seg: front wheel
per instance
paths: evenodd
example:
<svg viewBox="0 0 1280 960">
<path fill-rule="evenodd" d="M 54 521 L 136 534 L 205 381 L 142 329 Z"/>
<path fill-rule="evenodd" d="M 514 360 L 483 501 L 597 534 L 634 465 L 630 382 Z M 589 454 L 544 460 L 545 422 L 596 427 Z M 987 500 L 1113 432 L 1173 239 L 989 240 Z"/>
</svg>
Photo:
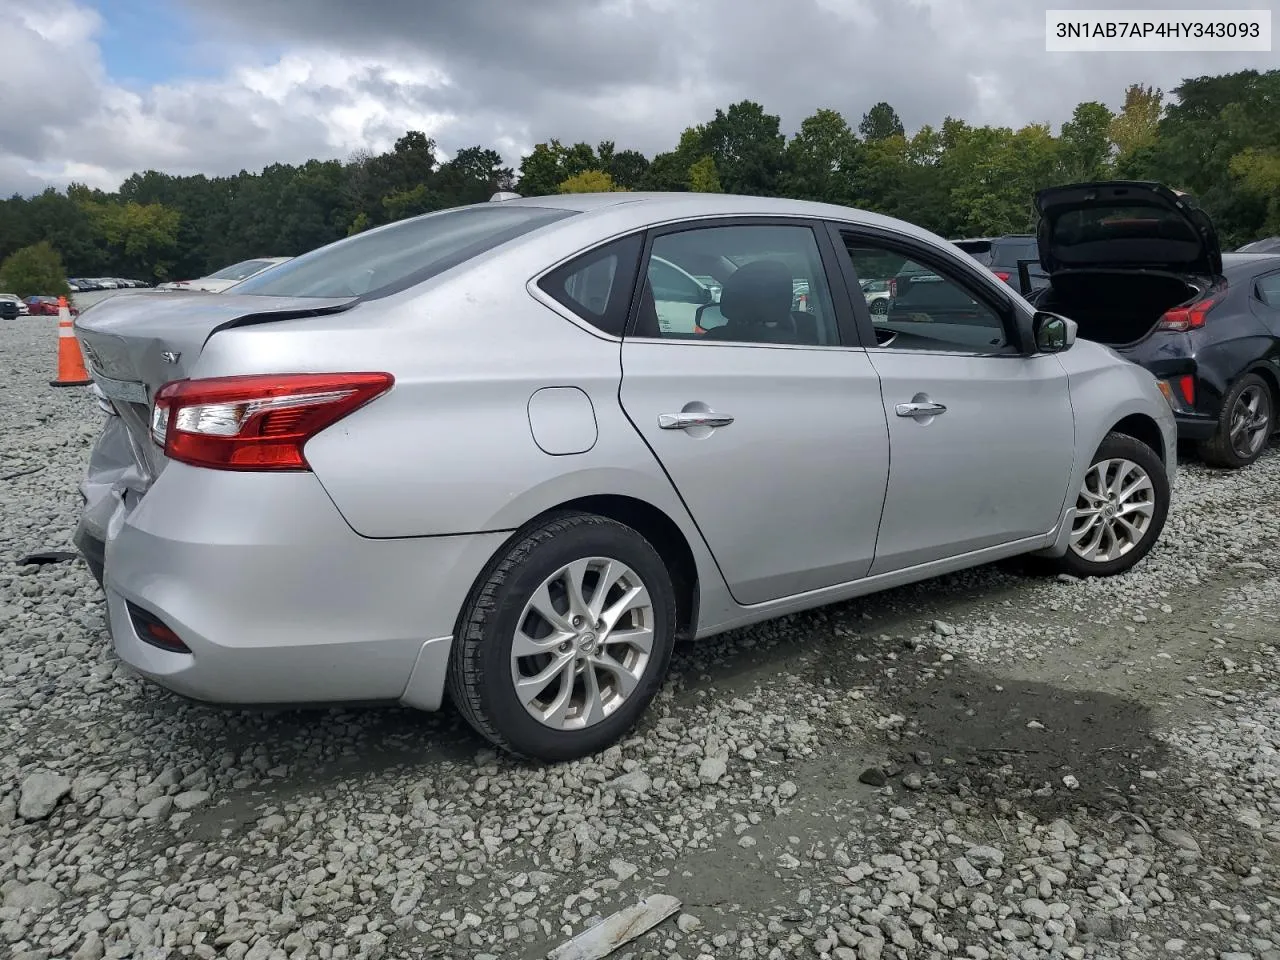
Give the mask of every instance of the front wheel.
<svg viewBox="0 0 1280 960">
<path fill-rule="evenodd" d="M 1253 463 L 1265 449 L 1275 427 L 1274 409 L 1270 387 L 1258 374 L 1249 373 L 1237 380 L 1228 392 L 1220 409 L 1218 427 L 1213 437 L 1199 446 L 1201 457 L 1208 465 L 1230 469 L 1240 469 Z"/>
<path fill-rule="evenodd" d="M 660 554 L 640 533 L 611 519 L 569 512 L 551 517 L 516 538 L 480 579 L 462 616 L 449 671 L 449 695 L 467 721 L 494 744 L 519 755 L 553 762 L 577 759 L 608 747 L 632 728 L 658 691 L 669 666 L 676 629 L 676 604 L 672 582 Z"/>
<path fill-rule="evenodd" d="M 1170 490 L 1164 463 L 1151 447 L 1125 434 L 1110 433 L 1095 454 L 1077 494 L 1076 508 L 1067 552 L 1056 564 L 1060 571 L 1079 577 L 1112 576 L 1125 572 L 1141 561 L 1155 545 L 1165 523 L 1170 501 Z"/>
</svg>

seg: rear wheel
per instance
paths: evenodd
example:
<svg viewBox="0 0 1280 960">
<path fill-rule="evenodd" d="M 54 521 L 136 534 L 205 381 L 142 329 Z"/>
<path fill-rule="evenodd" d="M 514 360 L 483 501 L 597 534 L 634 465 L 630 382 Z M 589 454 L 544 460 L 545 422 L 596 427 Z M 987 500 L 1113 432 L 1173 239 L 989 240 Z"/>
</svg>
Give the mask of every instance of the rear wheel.
<svg viewBox="0 0 1280 960">
<path fill-rule="evenodd" d="M 1199 446 L 1200 457 L 1209 465 L 1231 469 L 1240 469 L 1253 463 L 1265 449 L 1275 427 L 1274 403 L 1269 384 L 1257 374 L 1249 373 L 1238 379 L 1225 397 L 1220 410 L 1217 430 L 1212 438 Z"/>
<path fill-rule="evenodd" d="M 665 563 L 651 544 L 635 530 L 606 518 L 585 514 L 560 514 L 544 521 L 517 538 L 485 573 L 465 609 L 449 671 L 449 696 L 469 723 L 488 740 L 514 753 L 547 761 L 565 761 L 596 753 L 618 740 L 635 724 L 657 692 L 667 672 L 676 632 L 676 601 Z"/>
<path fill-rule="evenodd" d="M 1156 543 L 1166 520 L 1170 498 L 1170 490 L 1164 464 L 1151 447 L 1125 434 L 1110 433 L 1098 448 L 1077 494 L 1076 507 L 1067 553 L 1055 563 L 1059 570 L 1079 577 L 1112 576 L 1127 571 L 1143 559 Z"/>
<path fill-rule="evenodd" d="M 889 310 L 889 303 L 887 299 L 877 299 L 870 302 L 869 309 L 872 314 L 882 316 L 887 314 Z"/>
</svg>

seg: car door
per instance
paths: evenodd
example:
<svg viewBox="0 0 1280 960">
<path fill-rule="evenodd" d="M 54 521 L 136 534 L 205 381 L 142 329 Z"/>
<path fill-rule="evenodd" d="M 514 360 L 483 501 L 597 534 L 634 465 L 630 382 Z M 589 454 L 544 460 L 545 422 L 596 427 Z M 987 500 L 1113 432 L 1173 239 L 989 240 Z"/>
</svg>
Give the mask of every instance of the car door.
<svg viewBox="0 0 1280 960">
<path fill-rule="evenodd" d="M 830 233 L 853 290 L 857 279 L 899 278 L 899 294 L 886 314 L 872 317 L 859 296 L 852 305 L 868 346 L 868 358 L 880 377 L 890 438 L 891 464 L 887 491 L 871 575 L 884 573 L 1046 534 L 1057 524 L 1064 504 L 1076 444 L 1066 371 L 1055 356 L 1023 354 L 1012 296 L 960 256 L 891 232 L 834 224 Z M 901 277 L 929 276 L 929 282 L 902 292 Z"/>
<path fill-rule="evenodd" d="M 678 224 L 650 232 L 634 314 L 622 348 L 621 404 L 680 494 L 709 546 L 734 598 L 742 604 L 759 603 L 858 579 L 871 567 L 888 472 L 888 433 L 876 374 L 862 348 L 841 335 L 840 315 L 848 338 L 856 336 L 845 293 L 838 313 L 827 271 L 839 269 L 823 225 L 818 221 L 734 218 Z M 707 256 L 719 257 L 736 268 L 722 281 L 715 328 L 700 334 L 662 329 L 655 278 L 662 265 L 703 262 Z M 809 281 L 807 312 L 791 310 L 794 280 Z"/>
</svg>

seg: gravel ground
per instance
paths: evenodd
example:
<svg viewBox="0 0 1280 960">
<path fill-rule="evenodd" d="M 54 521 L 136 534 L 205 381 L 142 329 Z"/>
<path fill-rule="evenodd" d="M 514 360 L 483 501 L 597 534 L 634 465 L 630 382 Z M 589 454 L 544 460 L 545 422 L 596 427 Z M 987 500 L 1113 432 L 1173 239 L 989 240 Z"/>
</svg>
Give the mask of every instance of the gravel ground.
<svg viewBox="0 0 1280 960">
<path fill-rule="evenodd" d="M 22 960 L 125 958 L 536 958 L 604 916 L 655 892 L 681 897 L 682 911 L 616 955 L 638 958 L 1140 958 L 1168 956 L 1280 960 L 1280 698 L 1277 694 L 1280 531 L 1280 458 L 1273 453 L 1240 475 L 1183 466 L 1170 521 L 1158 549 L 1131 575 L 1107 582 L 1029 579 L 1008 563 L 777 621 L 684 648 L 643 729 L 601 757 L 555 768 L 521 764 L 490 751 L 447 710 L 432 717 L 399 710 L 242 713 L 192 706 L 132 676 L 109 651 L 99 593 L 79 562 L 21 567 L 26 551 L 69 547 L 81 470 L 101 418 L 85 391 L 51 389 L 55 319 L 33 318 L 5 326 L 0 344 L 0 531 L 0 954 Z"/>
</svg>

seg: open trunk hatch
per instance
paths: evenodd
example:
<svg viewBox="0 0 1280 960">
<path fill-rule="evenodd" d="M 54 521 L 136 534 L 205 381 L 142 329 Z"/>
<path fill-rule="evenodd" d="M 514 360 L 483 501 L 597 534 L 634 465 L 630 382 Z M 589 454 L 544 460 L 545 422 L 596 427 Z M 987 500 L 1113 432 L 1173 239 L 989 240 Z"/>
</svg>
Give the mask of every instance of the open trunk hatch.
<svg viewBox="0 0 1280 960">
<path fill-rule="evenodd" d="M 156 292 L 104 299 L 82 313 L 73 326 L 90 373 L 99 389 L 108 397 L 126 425 L 137 464 L 153 479 L 163 464 L 163 454 L 150 438 L 151 403 L 155 393 L 164 383 L 188 377 L 209 338 L 219 330 L 252 324 L 335 313 L 350 307 L 357 298 L 326 299 L 174 292 Z"/>
<path fill-rule="evenodd" d="M 1093 271 L 1074 271 L 1055 276 L 1050 286 L 1035 301 L 1036 308 L 1062 314 L 1077 322 L 1079 337 L 1112 346 L 1125 346 L 1146 338 L 1155 328 L 1168 309 L 1199 297 L 1203 291 L 1196 283 L 1170 274 Z"/>
<path fill-rule="evenodd" d="M 1058 186 L 1041 190 L 1035 196 L 1035 206 L 1040 218 L 1036 235 L 1042 267 L 1051 275 L 1066 270 L 1097 268 L 1114 269 L 1148 269 L 1215 277 L 1222 272 L 1221 249 L 1216 231 L 1208 216 L 1187 197 L 1155 182 L 1109 181 Z"/>
</svg>

